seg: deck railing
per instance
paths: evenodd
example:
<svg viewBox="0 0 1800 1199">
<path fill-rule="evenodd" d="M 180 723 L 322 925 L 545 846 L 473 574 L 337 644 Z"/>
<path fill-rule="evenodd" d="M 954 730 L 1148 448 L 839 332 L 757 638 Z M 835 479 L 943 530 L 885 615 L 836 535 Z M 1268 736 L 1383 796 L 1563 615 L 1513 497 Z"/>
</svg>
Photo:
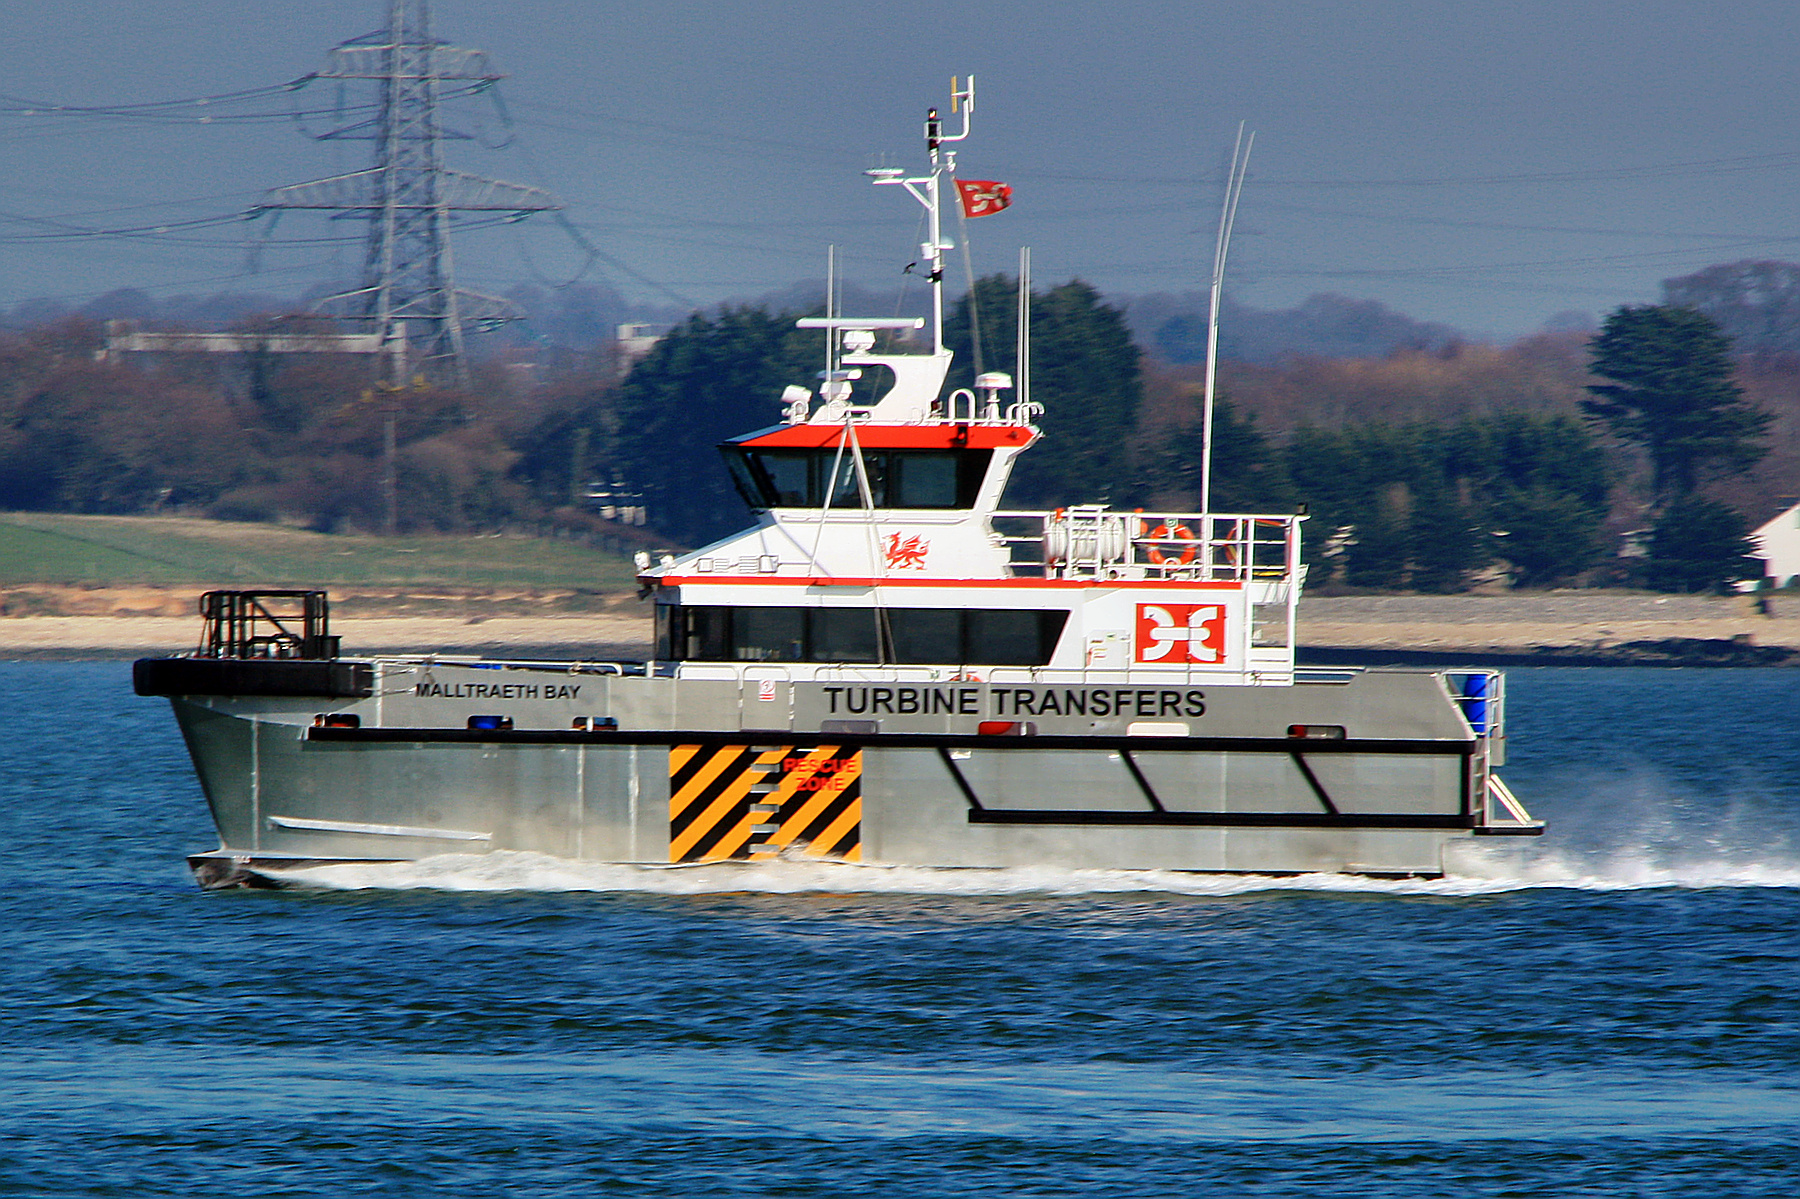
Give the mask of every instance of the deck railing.
<svg viewBox="0 0 1800 1199">
<path fill-rule="evenodd" d="M 327 659 L 338 657 L 340 638 L 329 634 L 329 605 L 326 591 L 314 590 L 220 591 L 205 592 L 200 598 L 200 611 L 204 619 L 203 634 L 197 657 L 253 659 L 264 658 Z"/>
<path fill-rule="evenodd" d="M 1044 577 L 1106 579 L 1126 576 L 1225 582 L 1293 582 L 1300 565 L 1299 526 L 1304 517 L 1293 515 L 1213 514 L 1111 510 L 1095 506 L 1078 506 L 1051 512 L 1003 511 L 992 514 L 994 533 L 1011 550 L 1015 575 L 1041 571 Z"/>
</svg>

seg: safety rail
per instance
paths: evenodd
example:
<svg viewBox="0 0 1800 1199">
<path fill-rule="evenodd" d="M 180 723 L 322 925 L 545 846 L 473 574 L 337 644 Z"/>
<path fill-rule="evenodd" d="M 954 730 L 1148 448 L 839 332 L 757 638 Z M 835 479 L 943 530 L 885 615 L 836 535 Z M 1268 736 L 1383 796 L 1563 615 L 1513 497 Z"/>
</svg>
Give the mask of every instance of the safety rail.
<svg viewBox="0 0 1800 1199">
<path fill-rule="evenodd" d="M 934 406 L 931 424 L 1030 427 L 1035 419 L 1044 412 L 1043 405 L 1027 401 L 1014 400 L 1003 404 L 993 390 L 988 389 L 980 397 L 970 388 L 959 388 L 950 392 Z"/>
<path fill-rule="evenodd" d="M 1441 675 L 1447 689 L 1476 736 L 1497 740 L 1505 736 L 1504 674 L 1494 670 L 1448 670 Z"/>
<path fill-rule="evenodd" d="M 587 660 L 491 658 L 476 654 L 447 654 L 434 652 L 421 654 L 379 654 L 368 659 L 386 668 L 402 668 L 444 666 L 464 667 L 488 670 L 513 670 L 566 675 L 630 677 L 675 677 L 682 663 L 664 660 Z"/>
<path fill-rule="evenodd" d="M 314 590 L 229 591 L 219 590 L 203 593 L 198 604 L 204 620 L 202 640 L 196 656 L 206 658 L 245 659 L 331 659 L 339 656 L 341 639 L 329 633 L 329 605 L 326 591 Z"/>
<path fill-rule="evenodd" d="M 1300 569 L 1299 515 L 1215 514 L 1134 511 L 1122 512 L 1097 506 L 1079 506 L 1051 511 L 1002 511 L 991 514 L 996 540 L 1010 549 L 1014 575 L 1040 570 L 1051 579 L 1143 577 L 1193 581 L 1292 582 Z"/>
<path fill-rule="evenodd" d="M 933 402 L 923 419 L 898 422 L 909 426 L 962 427 L 972 426 L 1017 428 L 1031 431 L 1044 412 L 1044 405 L 1030 401 L 999 402 L 986 396 L 978 396 L 970 389 L 960 388 Z M 784 411 L 783 424 L 811 424 L 860 425 L 885 422 L 878 412 L 879 404 L 854 404 L 842 399 L 829 400 L 816 410 L 808 408 L 812 394 L 794 387 L 796 394 Z"/>
<path fill-rule="evenodd" d="M 1500 671 L 1476 669 L 1461 670 L 1452 669 L 1439 672 L 1444 686 L 1483 748 L 1477 758 L 1478 768 L 1473 777 L 1475 809 L 1480 832 L 1531 835 L 1542 830 L 1545 822 L 1533 818 L 1494 770 L 1505 762 L 1505 676 Z"/>
</svg>

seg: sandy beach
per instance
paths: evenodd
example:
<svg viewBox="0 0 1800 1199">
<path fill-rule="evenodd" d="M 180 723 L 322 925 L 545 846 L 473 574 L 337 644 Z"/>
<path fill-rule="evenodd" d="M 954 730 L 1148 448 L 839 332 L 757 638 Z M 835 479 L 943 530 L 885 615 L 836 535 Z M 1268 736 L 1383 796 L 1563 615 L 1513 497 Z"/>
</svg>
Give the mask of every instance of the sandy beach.
<svg viewBox="0 0 1800 1199">
<path fill-rule="evenodd" d="M 1509 654 L 1556 650 L 1569 655 L 1608 654 L 1631 644 L 1675 640 L 1800 649 L 1800 597 L 1775 597 L 1765 616 L 1746 597 L 1668 596 L 1600 591 L 1523 594 L 1310 596 L 1301 602 L 1299 635 L 1302 647 L 1367 651 Z M 602 612 L 492 615 L 336 613 L 332 623 L 348 653 L 419 651 L 598 658 L 646 654 L 652 634 L 648 607 L 625 603 Z M 109 614 L 0 616 L 0 658 L 130 658 L 191 651 L 200 635 L 199 617 L 138 609 Z"/>
<path fill-rule="evenodd" d="M 1301 601 L 1299 625 L 1299 644 L 1318 647 L 1506 653 L 1541 649 L 1603 654 L 1633 644 L 1664 641 L 1733 642 L 1749 646 L 1800 649 L 1800 597 L 1775 597 L 1768 602 L 1769 614 L 1761 614 L 1748 596 L 1673 596 L 1601 591 L 1457 595 L 1309 596 Z"/>
</svg>

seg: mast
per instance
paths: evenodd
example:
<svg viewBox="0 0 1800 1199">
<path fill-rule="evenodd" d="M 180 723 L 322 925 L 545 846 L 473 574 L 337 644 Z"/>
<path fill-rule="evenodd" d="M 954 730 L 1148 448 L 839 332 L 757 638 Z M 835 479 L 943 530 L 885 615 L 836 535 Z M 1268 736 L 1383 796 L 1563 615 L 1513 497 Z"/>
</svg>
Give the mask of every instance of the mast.
<svg viewBox="0 0 1800 1199">
<path fill-rule="evenodd" d="M 825 296 L 825 318 L 827 322 L 825 341 L 825 366 L 821 379 L 827 384 L 836 381 L 838 365 L 838 342 L 834 322 L 838 315 L 836 304 L 836 264 L 835 243 L 828 246 Z"/>
<path fill-rule="evenodd" d="M 1030 311 L 1032 295 L 1031 266 L 1031 252 L 1029 247 L 1021 247 L 1019 254 L 1018 291 L 1016 310 L 1016 354 L 1015 404 L 1023 422 L 1028 423 L 1030 419 Z"/>
<path fill-rule="evenodd" d="M 1226 257 L 1238 202 L 1255 136 L 1253 130 L 1246 141 L 1241 121 L 1231 162 L 1221 214 L 1212 275 L 1203 412 L 1203 445 L 1199 505 L 1200 513 L 1210 513 L 1210 500 L 1218 329 Z"/>
<path fill-rule="evenodd" d="M 960 132 L 946 135 L 938 108 L 929 108 L 924 128 L 930 173 L 920 176 L 907 176 L 901 168 L 875 168 L 866 172 L 876 185 L 901 185 L 918 200 L 927 211 L 927 239 L 920 247 L 920 260 L 927 268 L 926 277 L 932 289 L 933 305 L 932 328 L 932 354 L 943 355 L 943 290 L 944 254 L 955 246 L 944 239 L 942 215 L 942 178 L 955 172 L 955 151 L 943 148 L 946 143 L 960 142 L 969 136 L 975 93 L 975 81 L 971 74 L 965 87 L 959 89 L 957 78 L 952 79 L 951 114 L 961 113 L 963 118 Z"/>
</svg>

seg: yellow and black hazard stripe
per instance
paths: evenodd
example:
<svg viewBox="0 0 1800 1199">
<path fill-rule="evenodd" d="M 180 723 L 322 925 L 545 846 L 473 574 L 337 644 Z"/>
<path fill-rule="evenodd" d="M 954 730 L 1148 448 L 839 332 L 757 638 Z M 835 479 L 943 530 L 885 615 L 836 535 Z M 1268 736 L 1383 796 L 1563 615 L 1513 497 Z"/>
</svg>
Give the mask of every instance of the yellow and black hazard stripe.
<svg viewBox="0 0 1800 1199">
<path fill-rule="evenodd" d="M 771 858 L 786 853 L 857 860 L 860 856 L 862 750 L 835 745 L 777 746 L 714 745 L 675 745 L 670 752 L 670 860 L 675 862 Z"/>
<path fill-rule="evenodd" d="M 794 850 L 812 856 L 829 856 L 858 861 L 860 852 L 862 750 L 830 745 L 812 747 L 790 747 L 781 759 L 779 780 L 764 801 L 774 816 L 772 828 L 751 856 L 766 857 Z"/>
</svg>

